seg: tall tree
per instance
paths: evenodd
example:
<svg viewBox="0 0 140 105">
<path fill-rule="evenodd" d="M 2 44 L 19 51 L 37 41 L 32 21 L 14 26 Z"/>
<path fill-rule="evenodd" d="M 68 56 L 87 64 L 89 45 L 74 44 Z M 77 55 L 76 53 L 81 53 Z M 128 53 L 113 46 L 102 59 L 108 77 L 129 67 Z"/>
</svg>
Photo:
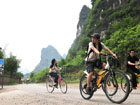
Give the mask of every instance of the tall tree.
<svg viewBox="0 0 140 105">
<path fill-rule="evenodd" d="M 17 72 L 17 71 L 20 66 L 19 67 L 20 61 L 20 60 L 15 57 L 17 56 L 13 56 L 11 53 L 10 56 L 10 57 L 5 59 L 5 73 L 10 75 L 10 77 L 13 77 L 13 74 Z"/>
</svg>

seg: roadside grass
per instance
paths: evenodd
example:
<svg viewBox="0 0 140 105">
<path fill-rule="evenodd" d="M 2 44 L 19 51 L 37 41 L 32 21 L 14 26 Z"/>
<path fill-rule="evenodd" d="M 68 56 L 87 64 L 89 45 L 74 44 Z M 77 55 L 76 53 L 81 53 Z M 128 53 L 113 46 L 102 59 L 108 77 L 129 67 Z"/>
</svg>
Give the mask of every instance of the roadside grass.
<svg viewBox="0 0 140 105">
<path fill-rule="evenodd" d="M 8 85 L 17 85 L 19 83 L 8 83 Z"/>
</svg>

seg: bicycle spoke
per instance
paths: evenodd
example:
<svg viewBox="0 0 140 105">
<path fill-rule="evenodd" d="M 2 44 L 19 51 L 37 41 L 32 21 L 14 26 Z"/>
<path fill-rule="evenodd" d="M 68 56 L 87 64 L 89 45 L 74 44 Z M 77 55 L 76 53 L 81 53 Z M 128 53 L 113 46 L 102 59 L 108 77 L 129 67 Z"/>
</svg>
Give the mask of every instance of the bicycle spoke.
<svg viewBox="0 0 140 105">
<path fill-rule="evenodd" d="M 127 78 L 123 72 L 118 71 L 114 71 L 115 75 L 110 75 L 112 74 L 108 75 L 107 79 L 106 77 L 105 86 L 105 91 L 106 95 L 109 99 L 110 100 L 115 103 L 121 103 L 126 100 L 129 94 L 129 89 L 130 87 L 129 82 Z"/>
<path fill-rule="evenodd" d="M 92 94 L 87 94 L 86 90 L 87 84 L 87 78 L 85 74 L 81 77 L 80 84 L 80 92 L 81 96 L 85 99 L 90 99 L 93 95 L 94 92 L 90 93 Z"/>
<path fill-rule="evenodd" d="M 54 83 L 51 77 L 49 76 L 47 76 L 46 81 L 46 87 L 48 92 L 51 93 L 53 92 L 54 88 Z"/>
<path fill-rule="evenodd" d="M 60 86 L 61 92 L 65 94 L 67 91 L 67 85 L 66 81 L 62 80 L 61 79 Z"/>
</svg>

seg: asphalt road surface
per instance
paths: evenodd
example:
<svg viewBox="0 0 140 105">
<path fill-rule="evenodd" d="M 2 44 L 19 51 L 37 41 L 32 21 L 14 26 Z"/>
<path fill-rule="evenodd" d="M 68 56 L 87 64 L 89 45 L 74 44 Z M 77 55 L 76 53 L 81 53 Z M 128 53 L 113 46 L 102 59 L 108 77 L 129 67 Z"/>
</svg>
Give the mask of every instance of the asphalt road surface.
<svg viewBox="0 0 140 105">
<path fill-rule="evenodd" d="M 80 94 L 78 85 L 68 85 L 68 91 L 66 94 L 62 94 L 59 88 L 54 90 L 54 92 L 52 93 L 48 93 L 46 89 L 45 84 L 20 84 L 22 85 L 8 86 L 4 86 L 4 88 L 2 89 L 0 89 L 0 105 L 117 105 L 109 101 L 102 90 L 102 89 L 97 90 L 97 91 L 94 95 L 90 100 L 84 100 L 81 96 Z M 129 96 L 126 101 L 121 104 L 122 105 L 140 105 L 140 89 L 136 89 L 138 90 L 133 90 L 131 94 Z"/>
</svg>

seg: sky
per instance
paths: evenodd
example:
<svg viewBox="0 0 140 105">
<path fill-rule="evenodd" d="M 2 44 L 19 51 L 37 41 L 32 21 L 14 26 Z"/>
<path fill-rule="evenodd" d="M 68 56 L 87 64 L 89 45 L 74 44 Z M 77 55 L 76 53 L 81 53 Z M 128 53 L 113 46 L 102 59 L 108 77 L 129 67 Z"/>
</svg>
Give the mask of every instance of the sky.
<svg viewBox="0 0 140 105">
<path fill-rule="evenodd" d="M 91 8 L 91 0 L 0 0 L 0 47 L 1 47 L 6 50 L 5 51 L 7 56 L 9 56 L 11 52 L 14 56 L 17 56 L 17 59 L 21 59 L 21 61 L 19 71 L 23 73 L 31 72 L 36 66 L 40 61 L 41 51 L 42 48 L 46 48 L 49 44 L 55 47 L 61 55 L 66 54 L 71 46 L 71 45 L 76 37 L 77 25 L 79 19 L 79 15 L 83 5 L 86 5 Z"/>
</svg>

